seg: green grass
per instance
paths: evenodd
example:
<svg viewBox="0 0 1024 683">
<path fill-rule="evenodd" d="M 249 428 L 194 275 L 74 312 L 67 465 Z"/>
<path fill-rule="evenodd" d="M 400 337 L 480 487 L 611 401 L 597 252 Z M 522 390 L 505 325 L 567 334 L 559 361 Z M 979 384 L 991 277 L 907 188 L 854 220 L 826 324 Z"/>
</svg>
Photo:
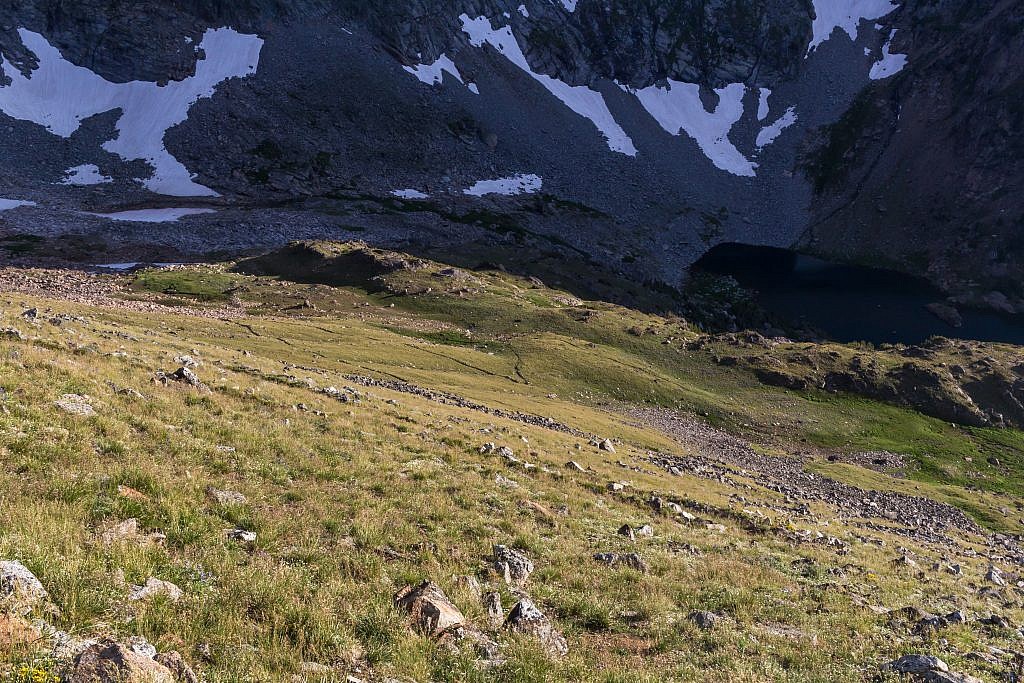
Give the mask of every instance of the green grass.
<svg viewBox="0 0 1024 683">
<path fill-rule="evenodd" d="M 240 278 L 216 270 L 204 269 L 200 270 L 160 269 L 143 271 L 135 277 L 133 288 L 139 291 L 158 293 L 210 302 L 227 300 L 232 290 L 238 285 Z"/>
<path fill-rule="evenodd" d="M 452 296 L 430 271 L 401 275 L 396 286 L 432 284 L 433 293 L 420 296 L 288 283 L 201 268 L 138 274 L 135 294 L 160 300 L 168 291 L 219 307 L 229 291 L 254 311 L 238 320 L 92 307 L 19 295 L 0 297 L 4 318 L 15 319 L 25 302 L 77 317 L 73 333 L 48 323 L 26 328 L 26 341 L 0 340 L 0 557 L 22 560 L 42 579 L 59 611 L 48 619 L 81 635 L 144 635 L 162 650 L 178 650 L 211 681 L 286 680 L 312 661 L 364 678 L 392 676 L 441 681 L 781 681 L 872 680 L 880 662 L 915 649 L 943 649 L 893 627 L 864 604 L 942 609 L 950 595 L 978 614 L 992 609 L 962 583 L 980 581 L 982 562 L 964 559 L 966 579 L 931 573 L 926 582 L 890 566 L 896 547 L 910 547 L 926 567 L 944 553 L 906 539 L 830 518 L 828 527 L 778 513 L 778 495 L 752 480 L 741 507 L 764 512 L 770 522 L 737 528 L 735 490 L 717 482 L 651 469 L 648 451 L 686 452 L 687 447 L 622 415 L 628 405 L 659 405 L 708 414 L 710 421 L 751 438 L 768 454 L 806 448 L 888 450 L 910 454 L 920 465 L 909 480 L 816 460 L 815 471 L 871 488 L 902 491 L 957 504 L 994 528 L 1020 531 L 993 511 L 1013 501 L 1014 474 L 992 469 L 983 495 L 965 489 L 980 456 L 1000 457 L 1000 467 L 1017 468 L 1020 433 L 958 428 L 901 408 L 843 396 L 794 393 L 764 386 L 742 369 L 718 366 L 684 344 L 697 336 L 684 322 L 592 302 L 560 304 L 568 296 L 501 273 L 478 273 L 477 293 Z M 522 548 L 537 564 L 526 590 L 567 635 L 571 650 L 567 659 L 549 659 L 534 642 L 489 625 L 479 600 L 455 578 L 471 574 L 513 606 L 513 594 L 487 566 L 495 542 Z M 470 646 L 455 651 L 415 633 L 390 601 L 395 589 L 427 578 L 438 581 L 472 623 L 503 645 L 503 665 L 480 667 Z M 613 457 L 574 436 L 378 388 L 364 391 L 360 403 L 341 403 L 307 387 L 346 386 L 349 374 L 396 378 L 497 407 L 547 416 L 582 430 L 621 440 Z M 654 514 L 644 502 L 653 494 L 685 499 L 728 528 L 724 534 Z M 102 531 L 129 518 L 168 537 L 163 547 L 99 543 Z M 183 601 L 128 605 L 128 586 L 153 576 L 174 582 L 186 592 Z M 174 370 L 182 353 L 195 356 L 210 392 L 152 382 L 154 372 Z M 845 556 L 818 545 L 795 545 L 776 532 L 791 525 L 839 536 L 852 547 Z M 591 556 L 608 551 L 640 553 L 653 569 L 650 574 L 601 566 Z M 84 420 L 60 413 L 52 402 L 69 391 L 89 395 L 98 415 Z M 518 457 L 545 467 L 528 471 L 478 451 L 486 440 L 513 447 Z M 1006 633 L 949 634 L 966 647 L 1016 647 Z M 722 627 L 703 633 L 685 618 L 699 608 L 727 616 Z M 221 507 L 205 493 L 208 486 L 243 492 L 246 504 Z M 629 541 L 615 531 L 623 524 L 653 524 L 655 538 Z M 253 548 L 227 540 L 223 530 L 239 527 L 258 533 Z M 34 655 L 4 642 L 0 629 L 0 661 Z M 958 669 L 985 676 L 974 661 L 949 657 Z M 629 480 L 628 496 L 608 493 L 607 482 Z M 563 466 L 571 458 L 594 471 L 574 474 Z M 884 548 L 858 540 L 864 534 L 886 539 Z M 1006 614 L 1019 623 L 1024 613 L 1008 606 Z M 143 400 L 118 391 L 125 386 L 143 393 Z M 125 498 L 119 485 L 143 494 Z M 673 550 L 688 544 L 701 554 Z M 499 485 L 498 474 L 519 486 Z"/>
</svg>

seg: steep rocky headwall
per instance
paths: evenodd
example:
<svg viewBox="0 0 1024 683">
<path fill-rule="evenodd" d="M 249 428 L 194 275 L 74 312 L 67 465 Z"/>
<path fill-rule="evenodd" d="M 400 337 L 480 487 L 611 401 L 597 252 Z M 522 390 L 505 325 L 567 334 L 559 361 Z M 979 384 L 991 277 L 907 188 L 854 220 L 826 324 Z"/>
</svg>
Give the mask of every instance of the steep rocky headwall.
<svg viewBox="0 0 1024 683">
<path fill-rule="evenodd" d="M 0 52 L 5 60 L 0 109 L 9 134 L 0 138 L 0 195 L 38 203 L 0 216 L 11 232 L 85 231 L 112 243 L 151 240 L 139 227 L 87 215 L 170 202 L 152 193 L 216 196 L 215 212 L 166 229 L 187 233 L 193 249 L 218 249 L 225 225 L 235 226 L 231 245 L 277 240 L 289 233 L 275 207 L 309 212 L 295 233 L 369 231 L 386 242 L 478 239 L 489 233 L 532 238 L 640 279 L 679 284 L 687 266 L 714 244 L 731 241 L 788 247 L 925 274 L 953 291 L 1011 307 L 1020 299 L 1020 116 L 1020 12 L 1014 3 L 868 0 L 851 7 L 837 0 L 455 0 L 280 0 L 144 2 L 17 0 L 0 8 Z M 185 111 L 140 133 L 129 124 L 157 100 Z M 35 73 L 52 72 L 92 81 L 57 100 Z M 238 38 L 216 44 L 209 30 L 225 28 Z M 259 51 L 241 60 L 230 51 L 243 44 Z M 55 128 L 49 110 L 60 107 L 65 126 Z M 504 178 L 537 178 L 526 190 Z M 113 92 L 98 103 L 87 100 L 96 91 Z M 485 197 L 476 187 L 500 188 Z"/>
</svg>

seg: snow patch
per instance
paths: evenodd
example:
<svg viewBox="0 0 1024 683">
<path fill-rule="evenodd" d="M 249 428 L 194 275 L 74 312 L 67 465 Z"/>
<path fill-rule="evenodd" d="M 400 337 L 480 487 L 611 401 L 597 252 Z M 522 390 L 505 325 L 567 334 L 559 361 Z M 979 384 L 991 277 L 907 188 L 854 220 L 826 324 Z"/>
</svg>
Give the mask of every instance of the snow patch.
<svg viewBox="0 0 1024 683">
<path fill-rule="evenodd" d="M 579 0 L 561 0 L 561 3 L 565 9 L 571 13 L 575 12 Z"/>
<path fill-rule="evenodd" d="M 169 129 L 185 121 L 192 105 L 200 99 L 212 97 L 219 84 L 231 78 L 243 78 L 255 73 L 264 41 L 256 36 L 240 34 L 229 28 L 207 30 L 199 47 L 206 56 L 197 62 L 194 76 L 162 86 L 152 82 L 112 83 L 86 68 L 70 63 L 41 35 L 25 29 L 18 29 L 22 42 L 38 58 L 38 67 L 27 77 L 5 59 L 0 59 L 0 67 L 11 81 L 10 85 L 0 88 L 0 110 L 9 116 L 39 124 L 55 135 L 67 138 L 77 131 L 83 120 L 100 113 L 121 110 L 117 125 L 117 137 L 104 143 L 103 148 L 128 160 L 144 160 L 154 169 L 152 176 L 141 181 L 150 191 L 173 196 L 217 196 L 214 191 L 196 183 L 193 174 L 166 149 L 163 138 Z"/>
<path fill-rule="evenodd" d="M 521 4 L 518 8 L 518 12 L 525 18 L 529 18 L 530 16 L 529 12 L 526 6 Z"/>
<path fill-rule="evenodd" d="M 757 121 L 764 121 L 767 117 L 770 111 L 768 100 L 772 92 L 769 88 L 759 88 L 759 100 L 757 116 Z"/>
<path fill-rule="evenodd" d="M 606 139 L 610 150 L 631 156 L 636 156 L 637 151 L 631 139 L 614 118 L 601 94 L 585 86 L 572 86 L 544 74 L 539 74 L 533 71 L 510 27 L 494 29 L 486 17 L 471 18 L 463 13 L 460 19 L 472 45 L 478 47 L 488 44 L 529 75 L 574 112 L 590 120 Z"/>
<path fill-rule="evenodd" d="M 684 132 L 694 139 L 703 152 L 717 168 L 739 176 L 755 176 L 757 165 L 746 158 L 729 140 L 728 135 L 734 125 L 743 115 L 743 99 L 747 88 L 741 83 L 734 83 L 713 91 L 720 97 L 714 112 L 708 112 L 700 99 L 700 85 L 669 80 L 667 88 L 653 85 L 643 89 L 632 91 L 652 117 L 671 135 L 680 135 Z"/>
<path fill-rule="evenodd" d="M 144 265 L 151 266 L 158 268 L 168 268 L 181 265 L 181 263 L 157 263 L 128 262 L 124 263 L 94 264 L 94 267 L 110 270 L 119 271 L 125 271 L 134 269 Z"/>
<path fill-rule="evenodd" d="M 893 0 L 813 0 L 815 15 L 812 26 L 813 36 L 807 51 L 808 55 L 820 45 L 829 39 L 837 28 L 842 29 L 853 40 L 857 40 L 859 24 L 863 20 L 877 20 L 889 14 L 900 6 Z"/>
<path fill-rule="evenodd" d="M 85 164 L 70 168 L 65 171 L 65 177 L 60 184 L 79 186 L 89 186 L 109 183 L 114 182 L 112 178 L 102 174 L 98 166 L 94 164 Z"/>
<path fill-rule="evenodd" d="M 543 183 L 542 178 L 534 174 L 519 174 L 514 176 L 500 179 L 479 181 L 468 189 L 464 190 L 464 194 L 479 197 L 491 194 L 498 194 L 510 196 L 535 193 L 541 189 Z"/>
<path fill-rule="evenodd" d="M 904 54 L 894 54 L 890 52 L 892 40 L 897 31 L 893 28 L 888 40 L 882 47 L 882 55 L 880 59 L 872 65 L 869 74 L 869 78 L 873 80 L 879 80 L 891 77 L 902 70 L 908 62 L 908 56 Z"/>
<path fill-rule="evenodd" d="M 403 66 L 404 70 L 412 74 L 419 80 L 428 85 L 439 85 L 443 83 L 443 75 L 445 71 L 461 83 L 465 83 L 462 76 L 454 62 L 443 53 L 433 64 L 421 64 L 413 66 Z M 471 92 L 475 89 L 470 88 Z"/>
<path fill-rule="evenodd" d="M 37 206 L 36 202 L 29 201 L 0 198 L 0 211 L 4 211 L 22 207 Z"/>
<path fill-rule="evenodd" d="M 180 219 L 187 216 L 215 213 L 214 209 L 194 208 L 160 208 L 158 209 L 148 209 L 118 212 L 106 214 L 100 213 L 89 213 L 91 215 L 116 221 L 151 223 L 176 222 Z"/>
<path fill-rule="evenodd" d="M 797 117 L 795 107 L 791 105 L 784 114 L 771 124 L 762 128 L 757 135 L 755 143 L 758 151 L 772 144 L 785 129 L 797 122 Z"/>
<path fill-rule="evenodd" d="M 396 197 L 404 199 L 425 199 L 429 198 L 429 195 L 414 189 L 404 189 L 402 190 L 394 190 L 391 194 Z"/>
</svg>

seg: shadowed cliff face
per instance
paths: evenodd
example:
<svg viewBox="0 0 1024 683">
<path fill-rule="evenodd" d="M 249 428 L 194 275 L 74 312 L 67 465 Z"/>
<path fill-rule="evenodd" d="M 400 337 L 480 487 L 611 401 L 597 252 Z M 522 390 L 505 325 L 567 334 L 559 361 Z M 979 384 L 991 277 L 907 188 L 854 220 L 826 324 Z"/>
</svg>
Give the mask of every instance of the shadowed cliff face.
<svg viewBox="0 0 1024 683">
<path fill-rule="evenodd" d="M 905 74 L 867 88 L 841 120 L 810 139 L 809 175 L 817 188 L 810 229 L 802 242 L 805 248 L 827 256 L 877 263 L 920 274 L 969 301 L 1001 309 L 1024 294 L 1022 197 L 1024 193 L 1024 89 L 1021 60 L 1024 55 L 1024 7 L 1015 2 L 959 3 L 913 2 L 907 4 L 906 14 L 915 19 L 895 41 L 898 47 L 915 45 L 928 48 Z"/>
<path fill-rule="evenodd" d="M 527 54 L 537 70 L 574 83 L 587 83 L 603 77 L 642 87 L 664 78 L 718 85 L 739 81 L 771 81 L 794 73 L 807 48 L 812 12 L 807 0 L 720 0 L 580 2 L 572 13 L 559 3 L 537 2 L 527 18 L 518 8 L 523 4 L 512 0 L 462 0 L 440 3 L 435 0 L 356 1 L 350 0 L 245 0 L 238 2 L 183 0 L 161 3 L 124 3 L 100 0 L 67 3 L 56 0 L 17 0 L 0 15 L 6 30 L 4 49 L 12 54 L 18 52 L 12 28 L 21 25 L 43 33 L 72 61 L 117 79 L 166 80 L 188 69 L 191 61 L 180 49 L 180 37 L 216 24 L 257 32 L 279 24 L 321 20 L 358 23 L 371 31 L 385 49 L 407 61 L 436 57 L 466 43 L 458 16 L 508 17 L 529 46 Z"/>
<path fill-rule="evenodd" d="M 59 52 L 60 58 L 112 83 L 176 84 L 225 56 L 200 49 L 208 30 L 226 27 L 264 41 L 252 73 L 223 78 L 189 105 L 186 120 L 151 133 L 200 185 L 238 211 L 258 207 L 266 213 L 210 214 L 165 229 L 188 234 L 189 251 L 204 252 L 359 230 L 359 237 L 394 244 L 426 239 L 432 245 L 514 236 L 525 249 L 552 249 L 638 279 L 679 284 L 687 266 L 716 244 L 731 242 L 801 248 L 836 259 L 888 266 L 927 277 L 953 293 L 1012 308 L 1021 300 L 1020 224 L 1021 12 L 1013 3 L 871 2 L 854 18 L 834 0 L 660 0 L 602 1 L 434 0 L 283 0 L 142 2 L 19 0 L 0 9 L 0 45 L 8 85 L 14 69 L 27 79 L 42 65 L 23 35 L 27 30 Z M 81 210 L 98 213 L 168 202 L 149 193 L 152 159 L 111 152 L 125 121 L 114 103 L 62 138 L 46 128 L 45 116 L 0 115 L 10 133 L 0 136 L 0 195 L 35 200 L 38 208 L 0 215 L 12 232 L 85 232 L 113 245 L 150 244 L 152 237 L 133 226 L 82 217 Z M 466 196 L 479 180 L 538 177 L 526 194 Z M 60 185 L 69 169 L 88 165 L 111 182 L 87 187 Z M 310 214 L 282 222 L 270 209 L 284 205 Z"/>
</svg>

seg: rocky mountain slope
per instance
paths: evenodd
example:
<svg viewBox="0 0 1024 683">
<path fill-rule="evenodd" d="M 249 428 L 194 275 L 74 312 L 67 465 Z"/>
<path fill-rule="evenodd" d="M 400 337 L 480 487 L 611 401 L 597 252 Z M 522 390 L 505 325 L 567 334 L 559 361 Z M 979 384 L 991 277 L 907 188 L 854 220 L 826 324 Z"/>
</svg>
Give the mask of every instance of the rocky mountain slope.
<svg viewBox="0 0 1024 683">
<path fill-rule="evenodd" d="M 0 275 L 0 631 L 0 679 L 14 681 L 561 681 L 1006 681 L 1020 675 L 1023 435 L 1020 431 L 950 423 L 903 407 L 812 386 L 785 388 L 760 383 L 754 370 L 768 353 L 796 368 L 799 345 L 779 339 L 708 337 L 687 321 L 593 301 L 494 269 L 471 270 L 357 244 L 303 244 L 255 261 L 115 272 L 3 268 Z M 845 352 L 886 363 L 883 351 L 820 347 L 821 361 Z M 978 356 L 1002 357 L 1001 347 L 974 348 Z M 289 279 L 266 274 L 286 262 Z M 916 360 L 944 367 L 946 355 Z"/>
<path fill-rule="evenodd" d="M 715 243 L 738 242 L 800 248 L 836 258 L 886 265 L 927 276 L 957 295 L 1010 309 L 1019 305 L 1019 157 L 1021 91 L 1017 84 L 1021 12 L 1016 3 L 871 0 L 645 1 L 494 0 L 359 2 L 340 0 L 132 3 L 17 0 L 0 8 L 4 80 L 0 89 L 0 196 L 23 203 L 0 213 L 6 234 L 42 237 L 41 253 L 82 259 L 99 250 L 164 260 L 278 245 L 295 237 L 360 238 L 413 251 L 498 242 L 590 261 L 636 280 L 679 285 L 689 265 Z"/>
</svg>

